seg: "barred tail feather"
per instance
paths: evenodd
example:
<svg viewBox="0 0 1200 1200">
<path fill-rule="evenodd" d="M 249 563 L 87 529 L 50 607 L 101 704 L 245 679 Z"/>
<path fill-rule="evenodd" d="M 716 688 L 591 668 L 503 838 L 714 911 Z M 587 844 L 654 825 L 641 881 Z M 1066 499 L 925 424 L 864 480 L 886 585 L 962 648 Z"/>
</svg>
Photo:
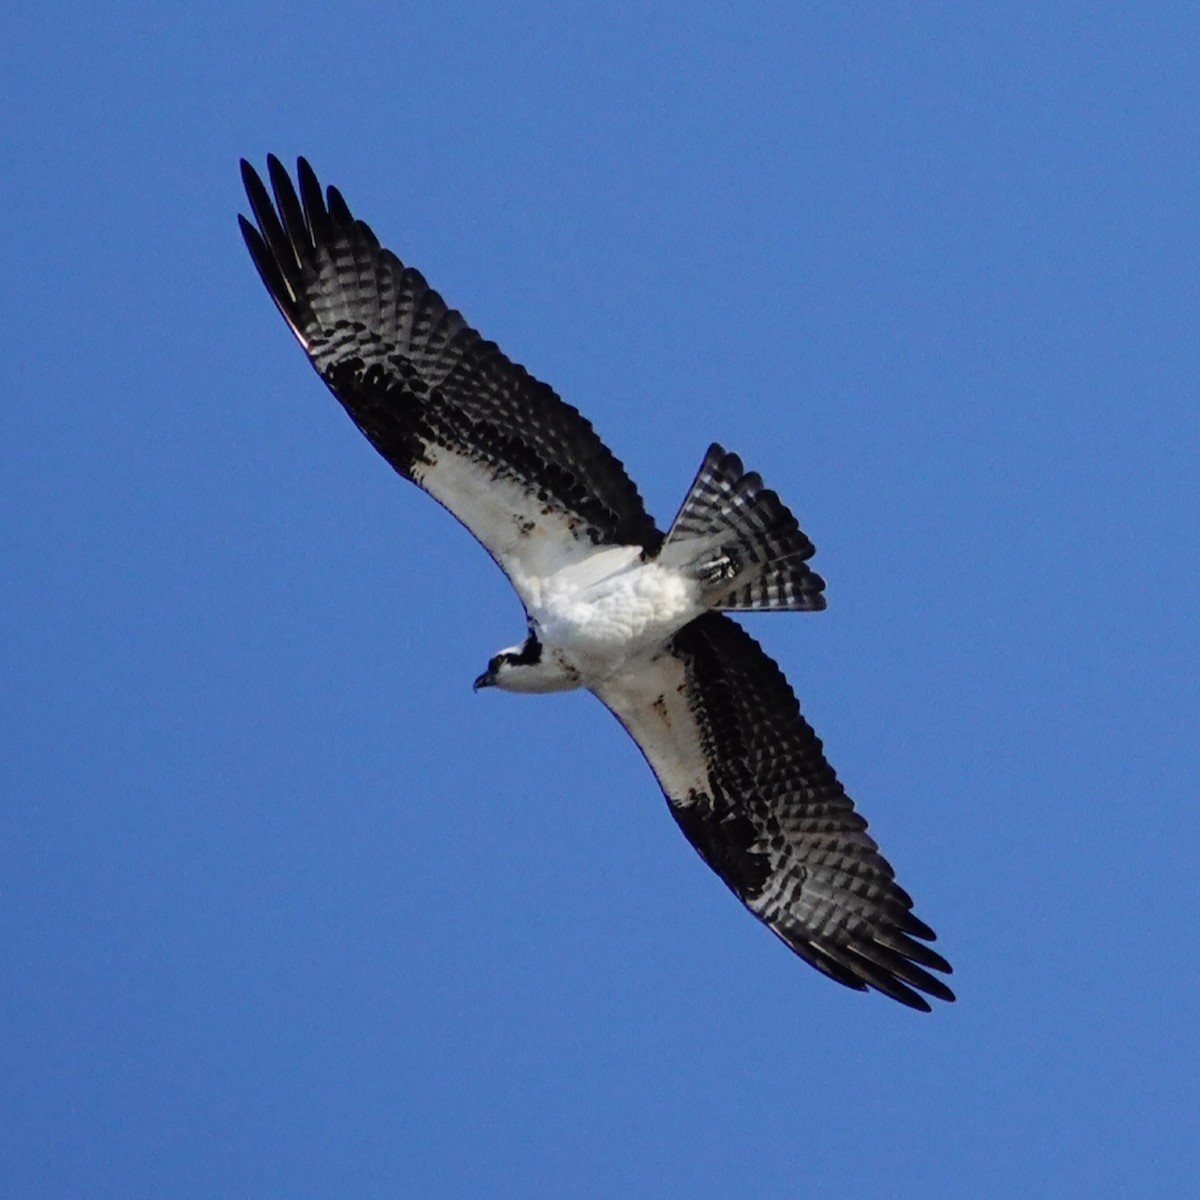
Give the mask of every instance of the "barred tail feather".
<svg viewBox="0 0 1200 1200">
<path fill-rule="evenodd" d="M 824 580 L 805 564 L 816 549 L 774 491 L 766 488 L 757 472 L 746 472 L 739 457 L 715 443 L 709 449 L 659 554 L 662 562 L 686 571 L 702 583 L 705 599 L 714 610 L 776 610 L 813 611 L 825 608 Z"/>
</svg>

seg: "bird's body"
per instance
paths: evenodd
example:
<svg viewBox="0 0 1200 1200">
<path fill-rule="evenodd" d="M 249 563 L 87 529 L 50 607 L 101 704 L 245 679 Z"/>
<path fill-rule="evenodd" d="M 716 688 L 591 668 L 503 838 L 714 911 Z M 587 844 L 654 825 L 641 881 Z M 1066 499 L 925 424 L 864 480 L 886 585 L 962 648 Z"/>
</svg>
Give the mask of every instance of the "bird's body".
<svg viewBox="0 0 1200 1200">
<path fill-rule="evenodd" d="M 542 661 L 554 664 L 554 673 L 546 675 L 546 686 L 539 686 L 536 669 L 530 667 L 528 682 L 520 672 L 511 672 L 512 680 L 501 677 L 496 684 L 512 691 L 548 691 L 574 687 L 594 689 L 605 684 L 631 666 L 653 657 L 670 637 L 705 610 L 696 582 L 654 560 L 644 561 L 639 547 L 618 547 L 598 551 L 591 559 L 566 567 L 544 579 L 531 580 L 526 601 L 531 628 L 542 648 Z M 562 686 L 555 686 L 554 679 L 570 680 Z"/>
<path fill-rule="evenodd" d="M 479 540 L 507 575 L 527 610 L 526 640 L 494 656 L 475 685 L 529 694 L 588 688 L 613 712 L 646 756 L 682 832 L 740 900 L 793 950 L 829 977 L 858 990 L 874 988 L 909 1006 L 929 1010 L 920 992 L 951 1001 L 951 991 L 929 972 L 951 969 L 925 942 L 933 940 L 826 760 L 782 672 L 727 612 L 823 609 L 825 583 L 807 564 L 815 549 L 776 494 L 721 446 L 711 445 L 671 527 L 665 534 L 654 524 L 623 468 L 581 415 L 480 336 L 412 269 L 385 250 L 332 187 L 324 194 L 304 159 L 298 163 L 299 195 L 279 161 L 270 158 L 273 199 L 248 163 L 242 173 L 258 227 L 241 218 L 242 233 L 267 288 L 320 375 L 357 425 L 396 470 L 450 510 Z"/>
</svg>

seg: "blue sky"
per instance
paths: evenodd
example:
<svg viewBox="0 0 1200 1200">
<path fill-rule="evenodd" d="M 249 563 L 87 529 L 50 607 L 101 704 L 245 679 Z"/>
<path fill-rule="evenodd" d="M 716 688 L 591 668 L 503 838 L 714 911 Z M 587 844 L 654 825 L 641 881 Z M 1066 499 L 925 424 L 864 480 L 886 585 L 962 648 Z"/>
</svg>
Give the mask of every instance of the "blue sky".
<svg viewBox="0 0 1200 1200">
<path fill-rule="evenodd" d="M 1200 16 L 1188 4 L 642 5 L 365 5 L 23 6 L 0 47 L 5 435 L 0 441 L 0 949 L 0 1193 L 24 1197 L 664 1197 L 1184 1195 L 1200 1171 L 1196 806 Z M 383 238 L 488 335 L 589 415 L 666 521 L 711 439 L 734 447 L 799 513 L 830 587 L 828 612 L 747 622 L 787 671 L 833 762 L 954 966 L 959 1002 L 925 1017 L 823 981 L 745 914 L 681 839 L 639 754 L 594 700 L 471 694 L 489 654 L 521 637 L 520 607 L 468 535 L 377 458 L 314 377 L 259 284 L 236 231 L 239 157 L 304 154 Z"/>
</svg>

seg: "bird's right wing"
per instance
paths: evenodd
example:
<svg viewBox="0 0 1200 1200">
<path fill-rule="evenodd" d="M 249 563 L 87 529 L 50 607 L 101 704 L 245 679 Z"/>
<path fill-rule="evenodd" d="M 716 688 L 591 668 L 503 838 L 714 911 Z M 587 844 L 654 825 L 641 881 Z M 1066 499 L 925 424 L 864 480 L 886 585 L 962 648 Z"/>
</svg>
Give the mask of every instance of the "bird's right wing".
<svg viewBox="0 0 1200 1200">
<path fill-rule="evenodd" d="M 925 944 L 935 934 L 911 912 L 912 904 L 824 757 L 821 743 L 802 716 L 796 698 L 781 671 L 749 634 L 730 618 L 709 612 L 682 629 L 654 661 L 595 689 L 640 747 L 660 783 L 679 826 L 699 853 L 745 905 L 802 958 L 838 982 L 861 991 L 871 987 L 915 1009 L 930 1010 L 920 991 L 949 1002 L 954 994 L 928 971 L 950 972 L 949 964 Z"/>
<path fill-rule="evenodd" d="M 656 550 L 662 539 L 627 474 L 584 417 L 480 335 L 427 284 L 421 274 L 381 247 L 368 225 L 354 218 L 336 188 L 324 192 L 305 159 L 298 162 L 299 195 L 283 166 L 272 156 L 267 160 L 273 196 L 250 165 L 242 161 L 243 180 L 257 225 L 239 216 L 242 233 L 264 284 L 316 369 L 357 426 L 398 473 L 421 486 L 465 524 L 501 566 L 525 599 L 525 582 L 591 556 L 597 546 L 627 545 Z"/>
</svg>

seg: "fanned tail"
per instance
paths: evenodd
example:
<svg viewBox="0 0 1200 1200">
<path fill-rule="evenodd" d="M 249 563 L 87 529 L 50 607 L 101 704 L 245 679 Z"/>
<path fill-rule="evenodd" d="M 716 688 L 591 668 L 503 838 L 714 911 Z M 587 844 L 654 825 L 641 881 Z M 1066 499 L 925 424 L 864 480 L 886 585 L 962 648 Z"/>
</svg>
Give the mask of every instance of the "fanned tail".
<svg viewBox="0 0 1200 1200">
<path fill-rule="evenodd" d="M 700 582 L 705 600 L 713 610 L 729 611 L 760 610 L 816 611 L 825 608 L 824 580 L 805 564 L 816 548 L 799 527 L 795 517 L 756 472 L 746 472 L 739 457 L 714 443 L 709 449 L 660 552 L 660 561 L 687 572 Z"/>
</svg>

